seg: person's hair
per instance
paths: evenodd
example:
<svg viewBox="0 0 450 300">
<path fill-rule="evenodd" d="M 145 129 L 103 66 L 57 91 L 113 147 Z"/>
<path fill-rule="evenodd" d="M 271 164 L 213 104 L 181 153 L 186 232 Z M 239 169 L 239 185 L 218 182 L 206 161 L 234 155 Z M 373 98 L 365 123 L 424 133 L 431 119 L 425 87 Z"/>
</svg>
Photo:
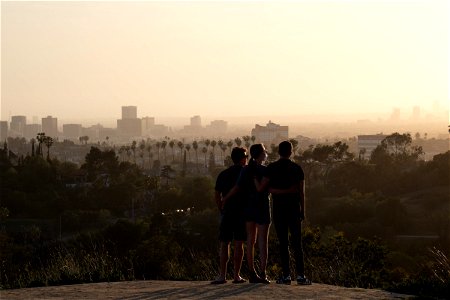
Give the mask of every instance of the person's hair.
<svg viewBox="0 0 450 300">
<path fill-rule="evenodd" d="M 257 164 L 256 161 L 256 160 L 265 150 L 263 144 L 255 144 L 250 147 L 250 152 L 251 158 L 248 164 L 249 166 L 253 166 Z"/>
<path fill-rule="evenodd" d="M 251 175 L 254 176 L 256 171 L 256 167 L 258 164 L 256 161 L 256 160 L 265 150 L 263 144 L 255 144 L 250 147 L 250 159 L 248 162 L 248 167 Z"/>
<path fill-rule="evenodd" d="M 280 142 L 278 152 L 281 157 L 289 157 L 292 153 L 292 149 L 293 147 L 291 142 L 287 141 Z"/>
<path fill-rule="evenodd" d="M 232 150 L 231 154 L 231 158 L 234 164 L 238 164 L 241 160 L 247 156 L 246 153 L 246 149 L 241 147 L 234 147 Z"/>
</svg>

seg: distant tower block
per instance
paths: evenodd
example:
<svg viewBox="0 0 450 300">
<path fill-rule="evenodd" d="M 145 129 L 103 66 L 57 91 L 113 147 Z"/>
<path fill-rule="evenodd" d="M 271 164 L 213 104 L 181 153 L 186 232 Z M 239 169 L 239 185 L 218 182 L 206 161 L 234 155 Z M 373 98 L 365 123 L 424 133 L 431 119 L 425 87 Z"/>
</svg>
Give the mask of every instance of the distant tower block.
<svg viewBox="0 0 450 300">
<path fill-rule="evenodd" d="M 52 116 L 47 116 L 46 118 L 42 118 L 42 132 L 44 132 L 46 136 L 53 137 L 51 138 L 55 138 L 58 136 L 57 125 L 57 118 L 53 118 Z"/>
<path fill-rule="evenodd" d="M 137 106 L 122 106 L 122 119 L 136 119 L 137 117 Z"/>
<path fill-rule="evenodd" d="M 194 128 L 200 128 L 201 126 L 201 117 L 198 115 L 191 117 L 190 122 L 191 123 L 190 126 Z"/>
</svg>

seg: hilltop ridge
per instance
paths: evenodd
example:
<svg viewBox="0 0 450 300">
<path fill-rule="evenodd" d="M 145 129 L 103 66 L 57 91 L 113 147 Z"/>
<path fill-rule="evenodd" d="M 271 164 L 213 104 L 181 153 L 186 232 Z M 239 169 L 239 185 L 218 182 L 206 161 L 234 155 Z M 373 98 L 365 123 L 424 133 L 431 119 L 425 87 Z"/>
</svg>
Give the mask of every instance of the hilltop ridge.
<svg viewBox="0 0 450 300">
<path fill-rule="evenodd" d="M 246 283 L 237 285 L 230 282 L 220 286 L 212 285 L 207 281 L 160 281 L 151 280 L 147 281 L 135 281 L 104 283 L 97 283 L 73 285 L 30 288 L 0 291 L 0 299 L 100 299 L 219 299 L 293 299 L 412 299 L 414 296 L 392 293 L 385 291 L 373 289 L 347 288 L 322 284 L 313 284 L 309 286 L 300 286 L 293 284 L 289 286 L 273 284 L 267 285 Z"/>
</svg>

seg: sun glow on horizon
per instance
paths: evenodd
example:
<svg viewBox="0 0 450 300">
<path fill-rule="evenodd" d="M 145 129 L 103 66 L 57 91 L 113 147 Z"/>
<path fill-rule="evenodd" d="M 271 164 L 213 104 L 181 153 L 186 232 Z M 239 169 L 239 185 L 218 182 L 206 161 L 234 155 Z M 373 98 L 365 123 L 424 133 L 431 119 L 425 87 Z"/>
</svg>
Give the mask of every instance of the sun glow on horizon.
<svg viewBox="0 0 450 300">
<path fill-rule="evenodd" d="M 138 105 L 140 115 L 183 117 L 194 115 L 233 117 L 247 116 L 319 114 L 342 114 L 390 111 L 394 107 L 430 106 L 435 101 L 448 106 L 448 75 L 449 7 L 447 1 L 388 2 L 344 1 L 322 2 L 187 2 L 2 2 L 2 85 L 1 118 L 6 121 L 11 114 L 47 116 L 52 115 L 62 118 L 113 118 L 119 115 L 120 106 L 129 104 Z"/>
</svg>

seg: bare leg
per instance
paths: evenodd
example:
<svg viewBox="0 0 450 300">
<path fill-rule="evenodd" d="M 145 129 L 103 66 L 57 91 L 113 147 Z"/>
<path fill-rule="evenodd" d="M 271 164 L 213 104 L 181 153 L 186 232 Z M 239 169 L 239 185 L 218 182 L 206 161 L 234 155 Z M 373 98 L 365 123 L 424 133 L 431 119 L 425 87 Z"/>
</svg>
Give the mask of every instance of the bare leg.
<svg viewBox="0 0 450 300">
<path fill-rule="evenodd" d="M 244 252 L 243 246 L 243 242 L 241 241 L 235 241 L 234 254 L 234 280 L 237 281 L 241 280 L 240 273 Z"/>
<path fill-rule="evenodd" d="M 216 280 L 225 280 L 226 278 L 227 268 L 227 264 L 229 260 L 230 248 L 230 243 L 228 242 L 221 242 L 220 245 L 220 259 L 219 274 L 219 278 Z"/>
<path fill-rule="evenodd" d="M 247 238 L 247 246 L 246 253 L 248 268 L 250 272 L 251 273 L 255 273 L 254 262 L 254 246 L 256 242 L 257 228 L 256 223 L 254 222 L 246 222 Z"/>
<path fill-rule="evenodd" d="M 268 256 L 268 236 L 269 232 L 270 224 L 265 224 L 259 225 L 258 223 L 257 227 L 258 241 L 259 252 L 261 264 L 261 272 L 265 277 L 267 264 Z"/>
</svg>

